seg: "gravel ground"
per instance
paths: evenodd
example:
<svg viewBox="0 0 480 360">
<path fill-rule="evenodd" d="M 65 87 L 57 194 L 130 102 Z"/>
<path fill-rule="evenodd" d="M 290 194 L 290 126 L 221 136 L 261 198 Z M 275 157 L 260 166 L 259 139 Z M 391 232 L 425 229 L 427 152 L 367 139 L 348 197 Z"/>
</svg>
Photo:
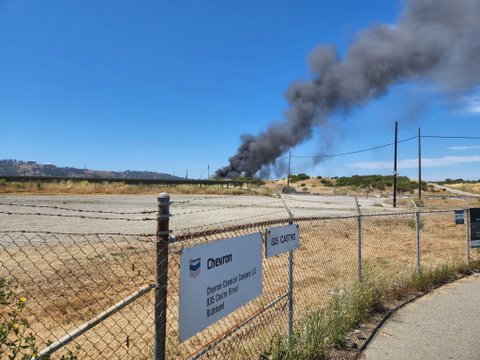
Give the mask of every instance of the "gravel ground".
<svg viewBox="0 0 480 360">
<path fill-rule="evenodd" d="M 153 234 L 156 228 L 155 213 L 157 206 L 156 197 L 151 195 L 0 195 L 0 231 L 11 230 L 89 233 L 102 233 Z M 171 199 L 171 228 L 175 231 L 208 226 L 240 224 L 288 217 L 281 199 L 277 197 L 255 196 L 184 195 L 174 195 Z M 353 197 L 341 196 L 284 195 L 295 217 L 312 216 L 331 216 L 355 213 L 355 202 Z M 372 198 L 368 199 L 358 199 L 363 211 L 370 212 L 391 211 L 392 207 L 384 203 L 385 199 Z"/>
</svg>

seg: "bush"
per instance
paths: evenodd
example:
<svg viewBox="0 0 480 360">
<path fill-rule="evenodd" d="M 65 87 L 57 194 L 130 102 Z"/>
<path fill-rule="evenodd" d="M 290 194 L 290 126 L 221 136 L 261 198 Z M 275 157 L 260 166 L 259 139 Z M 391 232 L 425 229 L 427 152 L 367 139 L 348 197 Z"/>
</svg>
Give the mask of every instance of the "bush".
<svg viewBox="0 0 480 360">
<path fill-rule="evenodd" d="M 343 289 L 335 293 L 326 308 L 314 311 L 307 315 L 302 322 L 294 331 L 290 339 L 279 336 L 275 337 L 269 349 L 261 358 L 283 360 L 292 359 L 321 359 L 325 357 L 325 350 L 329 347 L 340 347 L 344 346 L 348 332 L 367 319 L 369 315 L 381 306 L 379 290 L 369 282 L 355 285 L 349 289 Z"/>
<path fill-rule="evenodd" d="M 321 179 L 321 183 L 325 186 L 328 187 L 332 187 L 334 186 L 332 182 L 329 180 L 325 179 Z"/>
<path fill-rule="evenodd" d="M 361 189 L 363 189 L 368 186 L 372 189 L 377 189 L 383 191 L 387 187 L 393 187 L 393 176 L 371 175 L 365 176 L 355 175 L 351 177 L 342 177 L 338 178 L 337 182 L 337 186 L 349 186 Z M 418 183 L 411 181 L 408 177 L 402 176 L 397 176 L 397 190 L 400 192 L 412 192 L 418 188 Z M 427 189 L 427 184 L 422 181 L 422 189 L 426 191 Z"/>
<path fill-rule="evenodd" d="M 285 187 L 282 189 L 282 193 L 287 194 L 289 194 L 296 193 L 296 192 L 295 188 L 289 187 Z"/>
<path fill-rule="evenodd" d="M 290 181 L 291 183 L 295 183 L 301 181 L 310 179 L 310 176 L 307 175 L 303 173 L 296 175 L 290 175 Z"/>
</svg>

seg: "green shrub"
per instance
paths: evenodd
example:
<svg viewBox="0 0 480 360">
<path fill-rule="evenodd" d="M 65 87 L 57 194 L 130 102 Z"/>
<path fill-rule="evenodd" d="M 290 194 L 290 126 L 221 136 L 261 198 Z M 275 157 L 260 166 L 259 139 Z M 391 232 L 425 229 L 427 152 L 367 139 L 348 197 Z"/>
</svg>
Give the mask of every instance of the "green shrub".
<svg viewBox="0 0 480 360">
<path fill-rule="evenodd" d="M 296 175 L 290 175 L 290 182 L 293 183 L 294 183 L 305 180 L 310 179 L 310 176 L 307 175 L 303 173 Z"/>
<path fill-rule="evenodd" d="M 330 180 L 326 179 L 321 179 L 321 182 L 324 186 L 329 187 L 333 187 L 334 185 Z"/>
<path fill-rule="evenodd" d="M 365 176 L 355 175 L 351 177 L 342 177 L 338 178 L 337 182 L 337 186 L 349 186 L 358 188 L 363 189 L 368 186 L 372 189 L 385 190 L 386 187 L 393 187 L 393 176 L 371 175 Z M 418 188 L 418 183 L 411 181 L 408 177 L 402 176 L 397 176 L 397 190 L 400 192 L 412 192 Z M 427 184 L 422 181 L 422 190 L 427 190 Z"/>
<path fill-rule="evenodd" d="M 274 337 L 269 350 L 260 358 L 267 359 L 291 360 L 302 359 L 324 359 L 327 347 L 340 347 L 344 346 L 347 334 L 354 328 L 367 319 L 371 312 L 381 307 L 379 292 L 373 284 L 365 281 L 352 287 L 348 290 L 343 289 L 335 292 L 326 308 L 314 311 L 307 315 L 293 333 L 290 339 L 279 336 Z"/>
</svg>

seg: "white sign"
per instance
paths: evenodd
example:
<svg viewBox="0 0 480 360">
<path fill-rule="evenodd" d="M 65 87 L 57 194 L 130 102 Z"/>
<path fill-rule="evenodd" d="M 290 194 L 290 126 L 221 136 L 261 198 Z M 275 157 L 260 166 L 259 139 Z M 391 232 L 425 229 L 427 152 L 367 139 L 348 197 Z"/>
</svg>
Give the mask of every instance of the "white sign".
<svg viewBox="0 0 480 360">
<path fill-rule="evenodd" d="M 262 237 L 260 232 L 248 235 L 226 239 L 185 249 L 181 252 L 180 265 L 180 283 L 179 296 L 180 300 L 179 315 L 179 337 L 182 342 L 217 321 L 258 296 L 262 294 Z"/>
<path fill-rule="evenodd" d="M 270 228 L 267 228 L 266 233 L 266 258 L 277 255 L 281 253 L 295 249 L 299 247 L 299 225 L 295 224 L 290 225 Z"/>
</svg>

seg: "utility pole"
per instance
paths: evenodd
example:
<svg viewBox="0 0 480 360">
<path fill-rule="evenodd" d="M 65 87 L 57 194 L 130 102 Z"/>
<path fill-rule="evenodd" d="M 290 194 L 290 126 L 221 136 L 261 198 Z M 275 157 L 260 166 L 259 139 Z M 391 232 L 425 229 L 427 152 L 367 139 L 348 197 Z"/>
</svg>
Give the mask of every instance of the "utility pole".
<svg viewBox="0 0 480 360">
<path fill-rule="evenodd" d="M 289 152 L 289 157 L 288 168 L 287 183 L 287 187 L 289 187 L 290 183 L 291 167 L 291 152 Z"/>
<path fill-rule="evenodd" d="M 207 165 L 207 181 L 210 177 L 210 174 L 209 176 L 210 170 L 210 165 Z"/>
<path fill-rule="evenodd" d="M 397 187 L 397 152 L 398 132 L 398 123 L 396 120 L 395 124 L 394 149 L 394 161 L 393 182 L 393 205 L 394 209 L 396 207 Z"/>
<path fill-rule="evenodd" d="M 188 169 L 187 167 L 186 172 L 185 179 L 188 179 Z"/>
<path fill-rule="evenodd" d="M 418 128 L 418 175 L 419 181 L 418 188 L 418 192 L 419 202 L 421 199 L 422 186 L 421 167 L 421 137 L 420 128 Z"/>
</svg>

